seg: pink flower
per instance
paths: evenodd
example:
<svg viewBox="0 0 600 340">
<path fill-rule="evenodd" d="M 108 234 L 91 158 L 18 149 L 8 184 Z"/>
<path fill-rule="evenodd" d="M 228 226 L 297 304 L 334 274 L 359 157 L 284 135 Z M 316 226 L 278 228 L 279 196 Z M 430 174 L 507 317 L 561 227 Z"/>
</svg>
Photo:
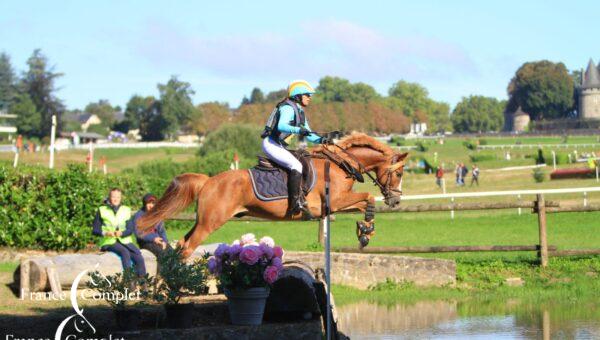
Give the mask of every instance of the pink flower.
<svg viewBox="0 0 600 340">
<path fill-rule="evenodd" d="M 214 257 L 210 257 L 207 264 L 209 272 L 213 274 L 218 274 L 221 268 L 220 269 L 220 264 L 216 257 L 212 256 Z"/>
<path fill-rule="evenodd" d="M 241 251 L 243 248 L 239 243 L 237 244 L 235 244 L 229 247 L 228 252 L 228 253 L 230 257 L 234 257 L 238 255 Z"/>
<path fill-rule="evenodd" d="M 261 243 L 259 247 L 260 249 L 267 259 L 269 259 L 273 258 L 274 254 L 273 248 L 264 243 Z"/>
<path fill-rule="evenodd" d="M 283 249 L 279 246 L 275 246 L 273 249 L 274 255 L 275 257 L 282 258 L 284 254 L 284 253 Z"/>
<path fill-rule="evenodd" d="M 277 267 L 273 266 L 267 266 L 265 270 L 263 276 L 263 277 L 268 284 L 273 284 L 277 279 L 279 274 L 279 270 Z"/>
<path fill-rule="evenodd" d="M 265 236 L 261 238 L 260 241 L 261 244 L 264 244 L 272 248 L 273 247 L 275 246 L 275 242 L 274 242 L 273 238 L 272 238 L 268 236 Z"/>
<path fill-rule="evenodd" d="M 214 255 L 220 258 L 228 251 L 229 247 L 227 244 L 221 243 L 223 244 L 219 244 L 219 245 L 215 251 Z"/>
<path fill-rule="evenodd" d="M 274 258 L 273 258 L 271 263 L 272 265 L 273 266 L 279 269 L 281 269 L 283 268 L 283 264 L 281 258 L 277 257 L 276 257 Z"/>
<path fill-rule="evenodd" d="M 254 246 L 249 246 L 243 248 L 240 253 L 240 261 L 249 265 L 253 265 L 256 264 L 262 254 L 262 253 L 258 247 Z"/>
<path fill-rule="evenodd" d="M 241 244 L 243 245 L 250 244 L 256 242 L 256 238 L 254 234 L 250 233 L 248 233 L 241 236 Z"/>
</svg>

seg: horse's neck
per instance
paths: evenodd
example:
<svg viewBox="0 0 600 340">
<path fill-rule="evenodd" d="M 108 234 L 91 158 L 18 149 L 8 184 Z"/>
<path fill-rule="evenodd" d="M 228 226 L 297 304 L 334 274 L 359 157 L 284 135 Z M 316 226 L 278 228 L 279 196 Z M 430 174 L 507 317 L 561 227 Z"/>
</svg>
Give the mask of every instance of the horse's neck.
<svg viewBox="0 0 600 340">
<path fill-rule="evenodd" d="M 377 165 L 386 160 L 385 159 L 384 155 L 380 152 L 370 148 L 366 147 L 352 147 L 345 150 L 350 154 L 359 161 L 364 168 L 368 170 L 371 170 Z"/>
</svg>

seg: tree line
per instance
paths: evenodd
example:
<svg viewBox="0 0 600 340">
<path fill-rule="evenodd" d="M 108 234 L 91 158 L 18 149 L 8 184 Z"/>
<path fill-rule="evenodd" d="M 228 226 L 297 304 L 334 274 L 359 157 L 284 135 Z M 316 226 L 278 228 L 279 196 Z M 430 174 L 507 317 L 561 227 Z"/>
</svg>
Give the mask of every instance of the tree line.
<svg viewBox="0 0 600 340">
<path fill-rule="evenodd" d="M 514 112 L 519 106 L 534 119 L 542 119 L 568 117 L 576 112 L 576 86 L 582 74 L 576 72 L 569 72 L 564 64 L 545 61 L 524 63 L 516 72 L 507 87 L 508 101 L 478 95 L 464 96 L 451 112 L 449 104 L 431 99 L 425 86 L 403 80 L 394 83 L 385 95 L 381 95 L 370 85 L 360 82 L 353 83 L 341 77 L 325 76 L 319 80 L 313 103 L 306 111 L 312 128 L 318 131 L 340 130 L 349 131 L 355 130 L 381 134 L 409 132 L 411 123 L 427 123 L 429 133 L 452 131 L 463 132 L 498 131 L 503 127 L 505 111 Z M 123 109 L 105 100 L 90 103 L 82 110 L 68 110 L 56 94 L 56 82 L 63 74 L 56 71 L 42 52 L 37 48 L 27 61 L 27 70 L 17 76 L 6 53 L 0 54 L 0 108 L 18 116 L 16 123 L 19 133 L 32 137 L 44 138 L 49 134 L 52 114 L 59 116 L 59 130 L 76 131 L 81 128 L 75 117 L 84 113 L 97 115 L 103 123 L 90 126 L 90 131 L 106 135 L 111 130 L 126 132 L 137 128 L 144 141 L 171 139 L 179 134 L 193 134 L 206 135 L 226 123 L 241 123 L 262 126 L 275 104 L 286 97 L 286 89 L 280 89 L 266 93 L 255 87 L 238 107 L 232 108 L 227 103 L 208 102 L 195 105 L 192 100 L 194 91 L 189 83 L 173 76 L 165 83 L 157 84 L 157 95 L 133 95 Z"/>
</svg>

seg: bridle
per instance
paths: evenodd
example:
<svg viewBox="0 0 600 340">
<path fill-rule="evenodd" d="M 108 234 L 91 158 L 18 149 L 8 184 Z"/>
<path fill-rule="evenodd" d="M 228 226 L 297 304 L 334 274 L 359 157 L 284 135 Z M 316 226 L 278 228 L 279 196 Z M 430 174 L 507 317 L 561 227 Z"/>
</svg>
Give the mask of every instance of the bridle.
<svg viewBox="0 0 600 340">
<path fill-rule="evenodd" d="M 336 144 L 332 144 L 338 148 L 346 155 L 350 158 L 357 164 L 359 173 L 364 173 L 372 180 L 375 185 L 379 187 L 386 200 L 391 198 L 395 196 L 402 196 L 402 189 L 403 171 L 400 175 L 400 181 L 399 188 L 391 188 L 391 179 L 394 174 L 398 174 L 397 171 L 401 166 L 403 164 L 399 162 L 387 167 L 386 172 L 386 180 L 385 185 L 381 183 L 377 177 L 372 175 L 369 171 L 373 168 L 368 168 L 363 165 L 355 156 L 348 152 L 343 148 Z M 325 145 L 323 146 L 329 151 Z"/>
</svg>

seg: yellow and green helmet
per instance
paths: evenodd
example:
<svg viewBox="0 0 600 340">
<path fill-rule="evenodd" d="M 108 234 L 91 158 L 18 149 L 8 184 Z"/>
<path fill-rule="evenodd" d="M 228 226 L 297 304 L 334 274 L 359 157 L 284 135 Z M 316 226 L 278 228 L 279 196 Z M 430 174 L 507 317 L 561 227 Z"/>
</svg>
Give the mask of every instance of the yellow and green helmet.
<svg viewBox="0 0 600 340">
<path fill-rule="evenodd" d="M 302 95 L 307 94 L 311 95 L 315 93 L 314 89 L 307 81 L 303 80 L 293 80 L 288 86 L 288 90 L 287 88 L 289 98 L 292 98 L 298 95 Z"/>
</svg>

